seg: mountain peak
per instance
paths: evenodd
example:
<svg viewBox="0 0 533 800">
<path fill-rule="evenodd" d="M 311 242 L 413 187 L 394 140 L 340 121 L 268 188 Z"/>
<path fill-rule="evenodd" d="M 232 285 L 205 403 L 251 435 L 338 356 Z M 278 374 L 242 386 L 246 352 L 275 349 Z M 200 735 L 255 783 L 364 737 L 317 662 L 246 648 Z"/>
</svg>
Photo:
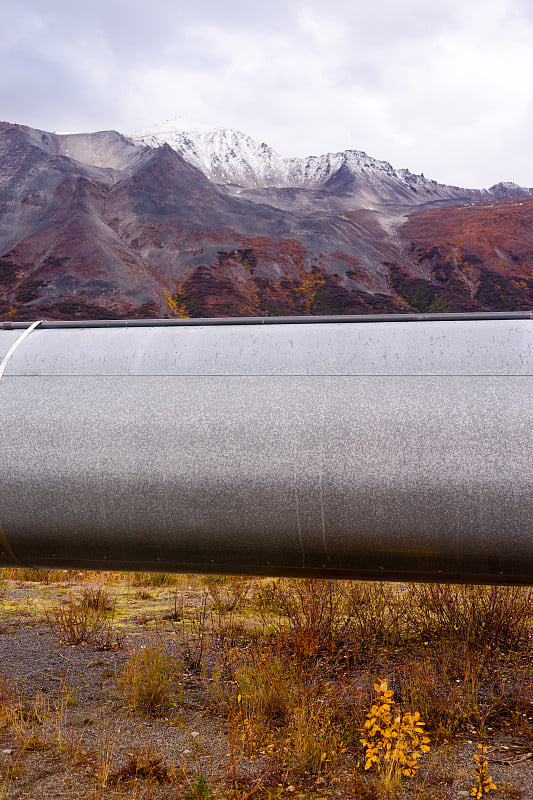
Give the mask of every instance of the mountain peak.
<svg viewBox="0 0 533 800">
<path fill-rule="evenodd" d="M 158 123 L 143 130 L 125 134 L 130 138 L 140 138 L 151 135 L 158 135 L 162 136 L 189 132 L 198 133 L 211 131 L 215 129 L 213 126 L 190 119 L 183 116 L 177 116 Z"/>
<path fill-rule="evenodd" d="M 318 191 L 330 195 L 341 192 L 347 207 L 359 208 L 398 204 L 418 205 L 427 202 L 468 198 L 473 193 L 468 190 L 443 186 L 420 175 L 415 175 L 405 169 L 397 170 L 388 162 L 375 159 L 363 151 L 353 149 L 303 158 L 283 157 L 266 143 L 257 141 L 247 134 L 230 128 L 212 127 L 177 117 L 130 136 L 132 142 L 153 147 L 166 143 L 213 182 L 231 187 L 235 191 L 270 192 L 266 202 L 288 209 L 286 190 L 309 190 Z"/>
<path fill-rule="evenodd" d="M 182 117 L 176 117 L 142 132 L 129 135 L 133 142 L 154 147 L 166 143 L 178 152 L 182 157 L 216 183 L 238 185 L 247 189 L 280 188 L 322 188 L 342 166 L 353 176 L 374 172 L 399 175 L 388 162 L 379 161 L 358 150 L 349 150 L 304 158 L 292 158 L 282 156 L 266 143 L 257 141 L 247 134 L 231 128 L 214 127 L 188 120 Z"/>
</svg>

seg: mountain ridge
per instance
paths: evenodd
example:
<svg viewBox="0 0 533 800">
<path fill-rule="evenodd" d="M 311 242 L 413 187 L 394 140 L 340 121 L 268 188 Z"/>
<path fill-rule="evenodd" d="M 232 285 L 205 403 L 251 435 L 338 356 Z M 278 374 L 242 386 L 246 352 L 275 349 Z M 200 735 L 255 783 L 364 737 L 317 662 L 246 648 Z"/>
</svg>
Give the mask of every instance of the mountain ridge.
<svg viewBox="0 0 533 800">
<path fill-rule="evenodd" d="M 87 134 L 52 133 L 10 123 L 0 123 L 0 315 L 5 319 L 272 315 L 517 310 L 533 308 L 533 196 L 513 184 L 498 184 L 493 193 L 458 189 L 460 197 L 418 175 L 425 183 L 418 185 L 417 177 L 357 153 L 349 164 L 325 160 L 315 189 L 302 186 L 252 188 L 214 182 L 166 142 L 150 146 L 111 130 Z"/>
<path fill-rule="evenodd" d="M 212 181 L 226 185 L 235 185 L 248 190 L 274 189 L 343 190 L 345 194 L 353 195 L 352 207 L 357 201 L 375 205 L 396 203 L 417 204 L 438 200 L 489 199 L 497 193 L 498 197 L 532 194 L 533 190 L 518 186 L 511 182 L 503 182 L 487 189 L 469 189 L 441 184 L 424 176 L 412 173 L 407 169 L 396 169 L 389 162 L 372 158 L 362 151 L 348 150 L 301 158 L 281 156 L 266 143 L 257 141 L 248 135 L 234 129 L 199 125 L 175 118 L 145 131 L 128 135 L 129 141 L 153 147 L 166 143 L 192 165 L 198 168 Z M 357 192 L 356 183 L 371 185 L 371 191 Z M 388 196 L 383 190 L 384 185 L 388 187 Z M 380 185 L 381 192 L 377 190 L 376 184 Z"/>
</svg>

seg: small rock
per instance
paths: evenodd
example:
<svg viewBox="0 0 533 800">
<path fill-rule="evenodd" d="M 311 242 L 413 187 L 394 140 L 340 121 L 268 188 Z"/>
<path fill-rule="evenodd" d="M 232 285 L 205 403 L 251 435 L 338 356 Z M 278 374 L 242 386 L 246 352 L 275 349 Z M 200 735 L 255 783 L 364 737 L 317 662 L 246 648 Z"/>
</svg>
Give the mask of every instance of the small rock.
<svg viewBox="0 0 533 800">
<path fill-rule="evenodd" d="M 1 754 L 8 755 L 12 754 L 12 749 L 3 749 Z"/>
</svg>

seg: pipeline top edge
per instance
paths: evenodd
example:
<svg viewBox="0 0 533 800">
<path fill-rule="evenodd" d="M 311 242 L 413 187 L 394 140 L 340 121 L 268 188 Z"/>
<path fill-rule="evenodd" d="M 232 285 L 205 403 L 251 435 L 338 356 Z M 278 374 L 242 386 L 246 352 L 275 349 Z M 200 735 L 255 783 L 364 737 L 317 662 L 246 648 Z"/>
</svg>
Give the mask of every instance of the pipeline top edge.
<svg viewBox="0 0 533 800">
<path fill-rule="evenodd" d="M 42 320 L 40 328 L 58 329 L 67 328 L 106 328 L 139 327 L 195 326 L 218 325 L 251 325 L 345 323 L 397 322 L 436 321 L 493 320 L 533 319 L 533 311 L 518 311 L 514 312 L 487 312 L 424 314 L 386 314 L 364 315 L 312 316 L 267 317 L 245 317 L 149 319 L 89 320 Z M 6 330 L 27 328 L 34 323 L 30 321 L 7 321 L 0 321 L 0 328 Z"/>
</svg>

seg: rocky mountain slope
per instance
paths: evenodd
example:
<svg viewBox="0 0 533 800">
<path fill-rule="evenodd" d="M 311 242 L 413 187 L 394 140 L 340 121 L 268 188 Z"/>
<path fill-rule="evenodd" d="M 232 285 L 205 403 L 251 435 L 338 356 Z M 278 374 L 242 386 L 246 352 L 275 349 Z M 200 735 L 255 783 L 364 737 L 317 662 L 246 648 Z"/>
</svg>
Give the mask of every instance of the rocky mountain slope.
<svg viewBox="0 0 533 800">
<path fill-rule="evenodd" d="M 355 151 L 305 159 L 285 159 L 240 133 L 223 131 L 183 132 L 176 138 L 161 130 L 129 138 L 111 130 L 92 134 L 53 134 L 9 123 L 0 123 L 0 316 L 5 319 L 351 313 L 520 309 L 533 307 L 533 199 L 530 192 L 508 184 L 481 191 L 445 187 Z"/>
</svg>

